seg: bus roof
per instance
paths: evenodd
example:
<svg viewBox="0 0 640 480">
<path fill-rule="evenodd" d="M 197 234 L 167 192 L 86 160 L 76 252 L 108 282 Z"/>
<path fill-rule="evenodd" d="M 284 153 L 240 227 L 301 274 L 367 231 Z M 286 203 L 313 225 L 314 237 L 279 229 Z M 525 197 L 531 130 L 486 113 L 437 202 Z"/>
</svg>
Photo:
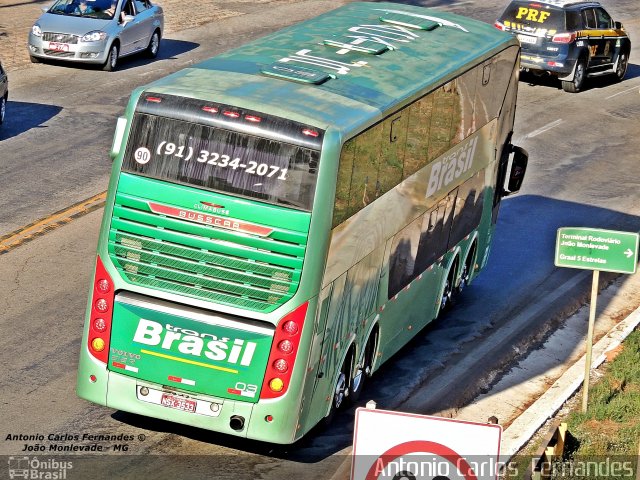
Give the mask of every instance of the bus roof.
<svg viewBox="0 0 640 480">
<path fill-rule="evenodd" d="M 379 119 L 389 109 L 400 108 L 420 95 L 510 45 L 518 45 L 514 37 L 479 21 L 441 11 L 392 3 L 375 3 L 355 2 L 301 23 L 279 31 L 161 79 L 147 86 L 144 90 L 160 93 L 169 93 L 232 105 L 287 118 L 325 129 L 330 126 L 345 134 L 360 130 Z"/>
</svg>

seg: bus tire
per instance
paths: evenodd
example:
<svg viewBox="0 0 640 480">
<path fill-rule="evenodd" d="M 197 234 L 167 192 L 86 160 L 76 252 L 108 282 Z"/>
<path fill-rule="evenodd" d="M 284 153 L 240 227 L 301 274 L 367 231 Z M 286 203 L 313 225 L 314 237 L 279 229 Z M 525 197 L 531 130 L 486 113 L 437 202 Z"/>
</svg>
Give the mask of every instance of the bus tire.
<svg viewBox="0 0 640 480">
<path fill-rule="evenodd" d="M 457 262 L 454 262 L 448 272 L 443 286 L 437 313 L 436 318 L 438 318 L 445 312 L 449 310 L 453 303 L 455 291 L 455 274 L 457 267 Z"/>
<path fill-rule="evenodd" d="M 373 330 L 370 334 L 364 349 L 362 365 L 355 365 L 355 372 L 351 381 L 349 399 L 350 404 L 356 403 L 359 399 L 363 390 L 367 378 L 371 376 L 373 363 L 377 341 L 377 330 Z"/>
<path fill-rule="evenodd" d="M 471 276 L 473 272 L 473 267 L 476 248 L 476 243 L 474 242 L 469 252 L 463 265 L 461 273 L 460 273 L 458 285 L 456 287 L 456 296 L 461 294 L 468 284 Z"/>
<path fill-rule="evenodd" d="M 351 354 L 348 354 L 343 363 L 340 370 L 331 393 L 331 403 L 328 414 L 324 417 L 323 424 L 327 426 L 332 423 L 334 417 L 337 411 L 343 407 L 347 398 L 349 395 L 349 371 L 351 359 Z"/>
</svg>

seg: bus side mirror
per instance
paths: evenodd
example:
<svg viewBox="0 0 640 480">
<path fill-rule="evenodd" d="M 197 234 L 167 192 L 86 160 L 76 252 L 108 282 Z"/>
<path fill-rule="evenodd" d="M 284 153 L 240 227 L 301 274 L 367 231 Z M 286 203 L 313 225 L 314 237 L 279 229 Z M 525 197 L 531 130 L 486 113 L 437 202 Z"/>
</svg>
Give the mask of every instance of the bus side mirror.
<svg viewBox="0 0 640 480">
<path fill-rule="evenodd" d="M 523 182 L 528 162 L 528 152 L 522 148 L 514 145 L 512 148 L 513 155 L 514 154 L 510 172 L 507 190 L 503 190 L 503 197 L 510 195 L 519 191 Z"/>
<path fill-rule="evenodd" d="M 115 160 L 118 155 L 120 154 L 120 150 L 123 142 L 124 136 L 126 129 L 127 121 L 126 117 L 119 117 L 117 121 L 116 129 L 114 135 L 112 146 L 110 152 L 110 156 L 112 160 Z"/>
<path fill-rule="evenodd" d="M 624 29 L 623 28 L 622 23 L 618 21 L 615 21 L 614 23 L 615 29 L 620 30 Z"/>
</svg>

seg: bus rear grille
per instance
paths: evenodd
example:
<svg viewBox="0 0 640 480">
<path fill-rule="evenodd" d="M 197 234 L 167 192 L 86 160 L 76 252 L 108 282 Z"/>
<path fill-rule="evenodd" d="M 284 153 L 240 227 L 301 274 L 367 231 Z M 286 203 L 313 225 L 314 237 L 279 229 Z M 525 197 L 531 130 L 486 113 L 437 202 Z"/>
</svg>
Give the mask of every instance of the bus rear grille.
<svg viewBox="0 0 640 480">
<path fill-rule="evenodd" d="M 116 203 L 112 220 L 109 242 L 110 257 L 124 279 L 132 284 L 236 307 L 263 312 L 272 311 L 292 297 L 298 287 L 304 253 L 304 245 L 270 239 L 258 238 L 248 235 L 165 217 L 140 208 L 132 208 Z"/>
</svg>

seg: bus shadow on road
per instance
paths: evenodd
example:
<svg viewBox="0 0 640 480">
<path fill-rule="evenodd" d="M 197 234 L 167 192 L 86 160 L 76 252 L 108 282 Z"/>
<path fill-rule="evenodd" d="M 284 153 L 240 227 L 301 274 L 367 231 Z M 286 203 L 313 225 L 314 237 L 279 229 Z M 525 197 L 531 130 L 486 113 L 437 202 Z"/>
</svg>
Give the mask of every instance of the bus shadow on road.
<svg viewBox="0 0 640 480">
<path fill-rule="evenodd" d="M 6 117 L 4 122 L 0 128 L 0 141 L 17 136 L 30 130 L 36 128 L 47 128 L 46 123 L 52 118 L 59 114 L 63 108 L 55 105 L 47 105 L 36 103 L 15 101 L 9 100 L 6 107 Z"/>
</svg>

